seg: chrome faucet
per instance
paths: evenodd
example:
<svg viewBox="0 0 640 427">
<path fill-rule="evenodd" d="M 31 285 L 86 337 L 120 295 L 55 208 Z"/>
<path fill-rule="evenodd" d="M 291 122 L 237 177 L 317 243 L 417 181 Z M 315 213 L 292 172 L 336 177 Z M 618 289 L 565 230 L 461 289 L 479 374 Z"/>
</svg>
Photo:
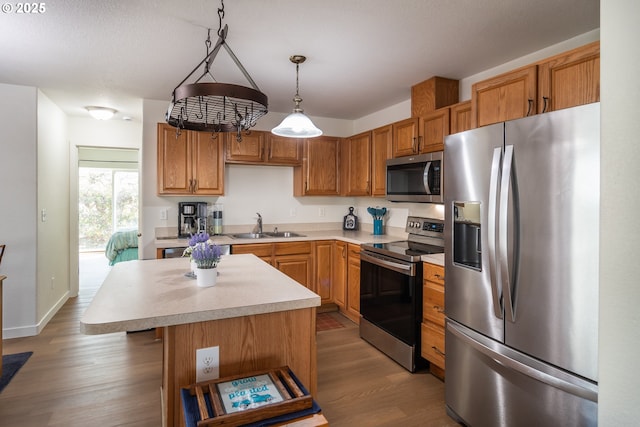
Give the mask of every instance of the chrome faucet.
<svg viewBox="0 0 640 427">
<path fill-rule="evenodd" d="M 254 234 L 262 234 L 263 230 L 262 225 L 262 218 L 260 214 L 258 212 L 257 214 L 258 218 L 257 219 L 257 224 L 254 226 L 253 231 Z"/>
</svg>

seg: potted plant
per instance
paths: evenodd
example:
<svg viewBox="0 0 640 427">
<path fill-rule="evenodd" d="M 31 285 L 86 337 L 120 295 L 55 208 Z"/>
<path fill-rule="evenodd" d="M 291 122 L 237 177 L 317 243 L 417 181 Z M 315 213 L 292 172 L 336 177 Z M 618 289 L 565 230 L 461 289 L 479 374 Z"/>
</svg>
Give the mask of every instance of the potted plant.
<svg viewBox="0 0 640 427">
<path fill-rule="evenodd" d="M 217 279 L 217 265 L 221 258 L 222 252 L 221 248 L 217 244 L 206 241 L 196 243 L 192 249 L 191 254 L 191 258 L 196 264 L 197 285 L 200 287 L 204 287 L 215 286 Z"/>
<path fill-rule="evenodd" d="M 189 238 L 188 245 L 183 252 L 182 257 L 190 257 L 192 278 L 196 276 L 196 272 L 197 266 L 191 255 L 195 246 L 199 243 L 204 243 L 208 241 L 210 237 L 208 233 L 201 232 L 195 235 L 193 235 Z"/>
</svg>

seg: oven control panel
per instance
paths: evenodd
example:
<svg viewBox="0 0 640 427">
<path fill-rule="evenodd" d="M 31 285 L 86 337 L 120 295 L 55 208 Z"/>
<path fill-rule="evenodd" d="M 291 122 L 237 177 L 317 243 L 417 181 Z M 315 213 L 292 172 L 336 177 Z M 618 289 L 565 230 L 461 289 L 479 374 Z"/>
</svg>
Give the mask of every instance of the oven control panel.
<svg viewBox="0 0 640 427">
<path fill-rule="evenodd" d="M 438 219 L 419 217 L 409 216 L 407 219 L 407 223 L 405 229 L 406 233 L 415 234 L 430 236 L 442 238 L 444 231 L 444 221 Z"/>
</svg>

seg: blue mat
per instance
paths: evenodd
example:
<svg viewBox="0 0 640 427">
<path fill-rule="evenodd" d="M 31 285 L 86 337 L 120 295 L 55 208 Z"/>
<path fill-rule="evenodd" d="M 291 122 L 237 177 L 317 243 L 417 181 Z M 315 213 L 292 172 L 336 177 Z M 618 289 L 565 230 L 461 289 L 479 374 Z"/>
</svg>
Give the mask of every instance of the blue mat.
<svg viewBox="0 0 640 427">
<path fill-rule="evenodd" d="M 26 362 L 33 353 L 34 352 L 25 352 L 17 354 L 7 355 L 2 356 L 2 375 L 0 378 L 0 393 L 9 383 L 14 376 L 18 371 Z"/>
</svg>

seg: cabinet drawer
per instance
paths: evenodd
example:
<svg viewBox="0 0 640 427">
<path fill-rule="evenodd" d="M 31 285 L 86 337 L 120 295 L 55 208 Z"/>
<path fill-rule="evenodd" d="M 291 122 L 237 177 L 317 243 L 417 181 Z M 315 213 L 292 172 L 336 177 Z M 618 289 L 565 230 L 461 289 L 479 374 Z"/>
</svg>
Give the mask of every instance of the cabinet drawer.
<svg viewBox="0 0 640 427">
<path fill-rule="evenodd" d="M 445 346 L 445 340 L 444 329 L 429 322 L 423 322 L 421 325 L 421 355 L 435 365 L 445 370 L 445 356 L 444 352 Z"/>
<path fill-rule="evenodd" d="M 307 241 L 301 241 L 299 242 L 293 242 L 275 243 L 275 255 L 277 256 L 281 255 L 300 254 L 311 254 L 311 242 Z"/>
<path fill-rule="evenodd" d="M 444 267 L 438 265 L 427 263 L 423 263 L 423 280 L 426 280 L 438 283 L 444 286 L 445 275 L 444 272 Z"/>
<path fill-rule="evenodd" d="M 232 245 L 232 254 L 254 254 L 259 257 L 271 257 L 272 253 L 272 245 L 269 243 L 262 244 L 248 244 Z"/>
<path fill-rule="evenodd" d="M 423 287 L 423 318 L 443 327 L 445 326 L 444 303 L 444 288 L 438 285 L 431 284 L 427 281 Z"/>
</svg>

